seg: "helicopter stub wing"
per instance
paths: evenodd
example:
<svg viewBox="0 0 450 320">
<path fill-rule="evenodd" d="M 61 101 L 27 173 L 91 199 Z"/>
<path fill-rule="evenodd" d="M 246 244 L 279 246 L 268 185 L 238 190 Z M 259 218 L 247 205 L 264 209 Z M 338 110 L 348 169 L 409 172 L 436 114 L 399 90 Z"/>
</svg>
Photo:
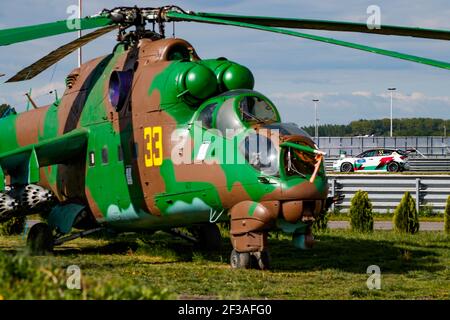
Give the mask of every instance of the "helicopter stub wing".
<svg viewBox="0 0 450 320">
<path fill-rule="evenodd" d="M 84 152 L 88 137 L 89 131 L 84 128 L 80 128 L 58 137 L 49 139 L 33 144 L 28 145 L 2 154 L 0 154 L 0 177 L 6 172 L 11 178 L 11 184 L 26 184 L 39 182 L 39 168 L 51 165 L 65 163 Z M 0 179 L 0 190 L 4 188 L 3 183 L 3 179 Z"/>
</svg>

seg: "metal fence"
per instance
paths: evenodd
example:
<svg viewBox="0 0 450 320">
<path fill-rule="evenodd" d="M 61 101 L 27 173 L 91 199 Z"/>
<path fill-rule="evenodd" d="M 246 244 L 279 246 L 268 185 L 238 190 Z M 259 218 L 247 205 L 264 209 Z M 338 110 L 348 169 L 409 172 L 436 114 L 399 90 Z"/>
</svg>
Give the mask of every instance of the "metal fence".
<svg viewBox="0 0 450 320">
<path fill-rule="evenodd" d="M 351 199 L 358 190 L 362 190 L 367 192 L 372 203 L 374 212 L 384 212 L 388 210 L 393 211 L 400 202 L 405 192 L 409 191 L 416 201 L 416 207 L 418 211 L 426 206 L 433 209 L 433 212 L 444 212 L 447 198 L 450 194 L 450 176 L 430 175 L 426 176 L 420 175 L 372 175 L 352 174 L 350 175 L 329 175 L 329 196 L 342 195 L 346 196 L 342 202 L 333 205 L 332 210 L 337 209 L 343 211 L 347 211 L 350 206 Z"/>
<path fill-rule="evenodd" d="M 450 172 L 450 157 L 445 158 L 442 157 L 438 158 L 429 158 L 425 159 L 415 158 L 409 158 L 410 167 L 410 171 L 419 172 Z M 325 161 L 325 167 L 328 172 L 332 172 L 333 170 L 332 166 L 333 162 L 339 158 L 326 158 Z"/>
<path fill-rule="evenodd" d="M 444 156 L 450 156 L 450 137 L 443 137 L 423 136 L 419 137 L 415 136 L 411 136 L 407 137 L 326 137 L 318 137 L 318 145 L 321 150 L 327 153 L 328 157 L 336 157 L 343 153 L 347 154 L 349 156 L 357 155 L 365 150 L 373 148 L 396 148 L 405 150 L 410 149 L 416 149 L 421 153 L 429 157 Z"/>
</svg>

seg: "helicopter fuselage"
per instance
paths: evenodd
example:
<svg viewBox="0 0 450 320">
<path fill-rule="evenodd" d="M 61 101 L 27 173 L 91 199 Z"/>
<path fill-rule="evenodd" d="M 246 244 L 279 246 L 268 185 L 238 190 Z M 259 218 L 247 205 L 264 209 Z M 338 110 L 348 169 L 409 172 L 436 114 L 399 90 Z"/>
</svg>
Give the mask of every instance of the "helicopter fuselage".
<svg viewBox="0 0 450 320">
<path fill-rule="evenodd" d="M 72 203 L 85 207 L 98 223 L 119 231 L 169 228 L 179 226 L 228 220 L 230 214 L 237 234 L 274 227 L 281 220 L 291 225 L 311 219 L 324 209 L 328 189 L 323 162 L 312 180 L 315 159 L 306 154 L 298 154 L 296 170 L 292 169 L 291 153 L 279 146 L 280 141 L 292 141 L 315 149 L 311 139 L 299 129 L 282 125 L 277 109 L 267 98 L 253 90 L 253 77 L 248 69 L 223 58 L 212 60 L 200 60 L 190 44 L 180 39 L 169 39 L 153 41 L 142 39 L 138 46 L 128 48 L 122 44 L 117 45 L 112 54 L 92 60 L 71 72 L 66 80 L 67 87 L 63 96 L 51 105 L 0 119 L 0 156 L 32 146 L 30 153 L 38 159 L 39 175 L 34 182 L 52 192 L 58 200 L 59 208 Z M 21 167 L 1 162 L 10 184 L 25 183 L 22 178 L 14 178 Z M 274 144 L 268 149 L 252 153 L 247 147 L 253 138 Z M 269 157 L 273 163 L 252 162 L 249 153 L 258 157 Z M 247 111 L 249 107 L 263 109 L 255 112 Z M 246 226 L 245 219 L 253 223 L 253 227 Z M 230 127 L 235 130 L 230 134 L 224 131 Z M 276 138 L 272 137 L 272 131 L 277 131 Z M 245 105 L 246 111 L 238 109 Z"/>
</svg>

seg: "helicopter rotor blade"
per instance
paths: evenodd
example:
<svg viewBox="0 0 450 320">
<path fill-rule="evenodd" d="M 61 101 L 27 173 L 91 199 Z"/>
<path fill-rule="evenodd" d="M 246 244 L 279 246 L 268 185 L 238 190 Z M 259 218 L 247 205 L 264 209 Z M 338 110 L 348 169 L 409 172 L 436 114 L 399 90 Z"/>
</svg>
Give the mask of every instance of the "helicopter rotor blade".
<svg viewBox="0 0 450 320">
<path fill-rule="evenodd" d="M 4 46 L 26 41 L 38 39 L 76 31 L 98 28 L 107 26 L 113 23 L 113 22 L 110 18 L 103 15 L 100 16 L 88 17 L 80 19 L 71 19 L 42 24 L 6 29 L 0 30 L 0 46 Z"/>
<path fill-rule="evenodd" d="M 320 36 L 302 33 L 290 30 L 283 29 L 242 22 L 232 21 L 206 17 L 195 14 L 194 13 L 186 14 L 174 11 L 168 11 L 166 14 L 167 18 L 177 21 L 193 21 L 203 23 L 218 24 L 235 26 L 266 31 L 288 35 L 302 38 L 341 46 L 368 52 L 423 64 L 450 70 L 450 63 L 402 53 L 368 46 L 350 42 L 338 40 L 331 38 Z"/>
<path fill-rule="evenodd" d="M 384 35 L 407 36 L 421 38 L 444 40 L 450 40 L 450 30 L 429 29 L 425 28 L 411 27 L 388 25 L 381 25 L 377 28 L 370 29 L 367 23 L 361 23 L 338 21 L 307 19 L 280 18 L 276 17 L 250 16 L 232 15 L 228 14 L 210 13 L 195 13 L 199 16 L 210 18 L 215 18 L 230 21 L 241 22 L 260 25 L 264 26 L 303 29 L 308 29 L 332 31 L 354 32 Z"/>
<path fill-rule="evenodd" d="M 5 82 L 15 82 L 28 80 L 33 78 L 45 70 L 65 57 L 79 48 L 103 35 L 115 29 L 120 27 L 117 25 L 112 25 L 97 30 L 83 36 L 71 42 L 60 47 L 34 63 L 18 72 L 18 73 Z"/>
</svg>

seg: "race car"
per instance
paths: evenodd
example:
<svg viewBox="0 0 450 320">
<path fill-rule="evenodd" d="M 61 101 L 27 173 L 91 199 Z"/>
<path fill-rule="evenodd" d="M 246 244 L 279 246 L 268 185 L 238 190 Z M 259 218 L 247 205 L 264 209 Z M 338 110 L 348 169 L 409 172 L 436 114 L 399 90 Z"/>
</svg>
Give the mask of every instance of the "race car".
<svg viewBox="0 0 450 320">
<path fill-rule="evenodd" d="M 390 149 L 380 148 L 378 149 L 373 149 L 365 151 L 355 157 L 349 157 L 341 156 L 341 158 L 333 162 L 333 171 L 345 172 L 362 171 L 378 171 L 397 172 L 407 170 L 410 168 L 408 160 L 408 152 L 396 149 Z"/>
</svg>

